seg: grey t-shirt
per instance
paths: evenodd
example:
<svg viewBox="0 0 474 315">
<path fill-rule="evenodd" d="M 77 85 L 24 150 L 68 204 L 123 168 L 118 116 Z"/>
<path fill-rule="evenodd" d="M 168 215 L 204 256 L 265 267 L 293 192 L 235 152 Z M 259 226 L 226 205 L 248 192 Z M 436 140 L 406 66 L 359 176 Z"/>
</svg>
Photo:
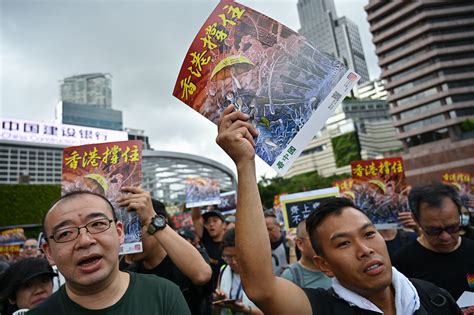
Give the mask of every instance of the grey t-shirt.
<svg viewBox="0 0 474 315">
<path fill-rule="evenodd" d="M 332 283 L 331 279 L 324 274 L 323 272 L 310 270 L 304 267 L 300 263 L 296 263 L 297 269 L 298 267 L 300 271 L 303 279 L 302 287 L 307 288 L 320 288 L 327 289 L 331 287 Z M 296 282 L 289 267 L 284 270 L 281 277 L 293 282 L 296 283 Z"/>
</svg>

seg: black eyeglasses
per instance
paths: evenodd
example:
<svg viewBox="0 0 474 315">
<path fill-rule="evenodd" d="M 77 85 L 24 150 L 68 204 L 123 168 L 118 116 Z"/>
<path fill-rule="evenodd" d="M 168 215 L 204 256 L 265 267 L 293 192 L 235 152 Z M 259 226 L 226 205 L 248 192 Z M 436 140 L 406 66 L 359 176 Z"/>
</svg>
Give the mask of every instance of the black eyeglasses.
<svg viewBox="0 0 474 315">
<path fill-rule="evenodd" d="M 443 228 L 434 227 L 430 227 L 426 228 L 420 225 L 422 229 L 426 232 L 427 235 L 434 236 L 438 236 L 444 232 L 444 231 L 448 233 L 449 234 L 453 234 L 459 232 L 461 227 L 460 226 L 459 224 L 457 225 L 448 226 Z"/>
<path fill-rule="evenodd" d="M 82 228 L 85 228 L 88 233 L 93 234 L 97 234 L 105 231 L 109 229 L 112 222 L 116 222 L 116 219 L 103 218 L 96 220 L 92 221 L 83 226 L 79 227 L 70 227 L 59 230 L 53 233 L 54 234 L 48 237 L 58 243 L 64 243 L 72 241 L 78 238 Z"/>
</svg>

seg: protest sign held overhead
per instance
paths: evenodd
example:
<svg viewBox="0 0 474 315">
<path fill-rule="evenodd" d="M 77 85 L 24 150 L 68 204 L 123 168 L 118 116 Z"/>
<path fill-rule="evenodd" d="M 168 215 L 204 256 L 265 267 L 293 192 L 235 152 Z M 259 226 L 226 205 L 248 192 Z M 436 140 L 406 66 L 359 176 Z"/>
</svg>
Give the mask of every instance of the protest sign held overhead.
<svg viewBox="0 0 474 315">
<path fill-rule="evenodd" d="M 400 228 L 401 226 L 398 222 L 398 212 L 410 211 L 408 205 L 407 196 L 408 192 L 405 177 L 403 161 L 400 156 L 395 158 L 389 158 L 373 160 L 357 161 L 351 162 L 352 176 L 354 182 L 352 188 L 355 204 L 364 211 L 371 220 L 379 229 Z"/>
<path fill-rule="evenodd" d="M 62 187 L 62 194 L 78 190 L 85 190 L 94 192 L 105 196 L 113 205 L 118 219 L 123 222 L 125 230 L 125 240 L 120 249 L 120 254 L 126 254 L 140 252 L 142 251 L 142 246 L 140 238 L 141 232 L 139 219 L 135 211 L 130 212 L 125 209 L 118 206 L 116 199 L 124 194 L 121 190 L 122 186 L 140 186 L 142 179 L 141 165 L 142 161 L 142 141 L 132 140 L 134 141 L 125 141 L 94 144 L 65 148 L 63 156 L 63 168 L 61 185 Z"/>
<path fill-rule="evenodd" d="M 232 191 L 220 194 L 220 202 L 216 208 L 224 214 L 230 213 L 234 213 L 236 210 L 236 204 L 237 206 L 236 199 L 236 191 Z"/>
<path fill-rule="evenodd" d="M 302 36 L 276 21 L 239 3 L 227 0 L 220 2 L 199 31 L 186 55 L 174 89 L 173 95 L 216 124 L 222 111 L 231 104 L 238 110 L 248 114 L 250 121 L 260 132 L 256 140 L 256 154 L 280 174 L 284 174 L 339 104 L 350 91 L 359 78 L 357 74 L 345 68 L 343 64 L 309 44 Z"/>
<path fill-rule="evenodd" d="M 220 202 L 220 193 L 219 182 L 215 180 L 200 178 L 188 178 L 186 181 L 186 207 L 188 208 L 204 206 L 211 205 L 218 205 Z"/>
<path fill-rule="evenodd" d="M 280 200 L 283 210 L 284 220 L 286 229 L 289 230 L 297 227 L 298 223 L 305 219 L 318 207 L 320 203 L 330 198 L 339 196 L 339 190 L 336 186 L 331 188 L 328 188 L 298 193 L 281 195 Z"/>
</svg>

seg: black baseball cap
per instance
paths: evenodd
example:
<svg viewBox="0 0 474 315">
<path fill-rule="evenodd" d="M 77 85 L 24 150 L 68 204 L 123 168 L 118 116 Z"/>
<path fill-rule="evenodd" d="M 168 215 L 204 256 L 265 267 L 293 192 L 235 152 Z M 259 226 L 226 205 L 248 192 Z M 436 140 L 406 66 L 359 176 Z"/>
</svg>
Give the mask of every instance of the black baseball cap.
<svg viewBox="0 0 474 315">
<path fill-rule="evenodd" d="M 210 210 L 202 214 L 204 221 L 207 221 L 209 217 L 210 217 L 214 216 L 219 218 L 224 222 L 225 222 L 225 218 L 222 213 L 218 210 Z"/>
<path fill-rule="evenodd" d="M 26 258 L 11 265 L 4 273 L 0 275 L 0 299 L 6 299 L 14 296 L 15 292 L 29 281 L 39 276 L 47 275 L 53 278 L 57 275 L 49 264 L 47 260 L 40 258 Z"/>
<path fill-rule="evenodd" d="M 188 228 L 182 228 L 177 231 L 179 235 L 186 239 L 193 241 L 195 240 L 195 233 L 192 229 Z"/>
</svg>

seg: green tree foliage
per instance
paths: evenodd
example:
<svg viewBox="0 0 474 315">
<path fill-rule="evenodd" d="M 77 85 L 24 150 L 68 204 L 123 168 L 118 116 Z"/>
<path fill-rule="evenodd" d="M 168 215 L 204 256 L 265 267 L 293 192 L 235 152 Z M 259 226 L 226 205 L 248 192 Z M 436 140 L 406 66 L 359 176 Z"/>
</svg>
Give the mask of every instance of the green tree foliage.
<svg viewBox="0 0 474 315">
<path fill-rule="evenodd" d="M 48 209 L 52 202 L 59 198 L 61 190 L 60 185 L 28 185 L 6 184 L 4 185 L 0 185 L 0 226 L 6 226 L 24 224 L 40 224 L 44 214 Z M 36 236 L 39 229 L 33 233 L 27 233 L 30 231 L 25 231 L 28 236 Z"/>
<path fill-rule="evenodd" d="M 337 167 L 340 167 L 348 165 L 353 161 L 361 159 L 359 141 L 356 132 L 349 132 L 351 133 L 346 133 L 331 139 L 333 149 Z"/>
<path fill-rule="evenodd" d="M 467 132 L 472 131 L 474 130 L 474 119 L 467 119 L 461 123 L 461 129 L 463 132 Z"/>
<path fill-rule="evenodd" d="M 281 177 L 277 177 L 270 179 L 262 177 L 258 184 L 259 189 L 262 202 L 265 208 L 269 208 L 273 207 L 274 195 L 282 193 L 294 193 L 332 187 L 332 182 L 350 177 L 350 174 L 337 175 L 329 177 L 322 177 L 317 174 L 317 172 L 308 172 L 308 173 L 297 175 L 287 179 Z"/>
</svg>

